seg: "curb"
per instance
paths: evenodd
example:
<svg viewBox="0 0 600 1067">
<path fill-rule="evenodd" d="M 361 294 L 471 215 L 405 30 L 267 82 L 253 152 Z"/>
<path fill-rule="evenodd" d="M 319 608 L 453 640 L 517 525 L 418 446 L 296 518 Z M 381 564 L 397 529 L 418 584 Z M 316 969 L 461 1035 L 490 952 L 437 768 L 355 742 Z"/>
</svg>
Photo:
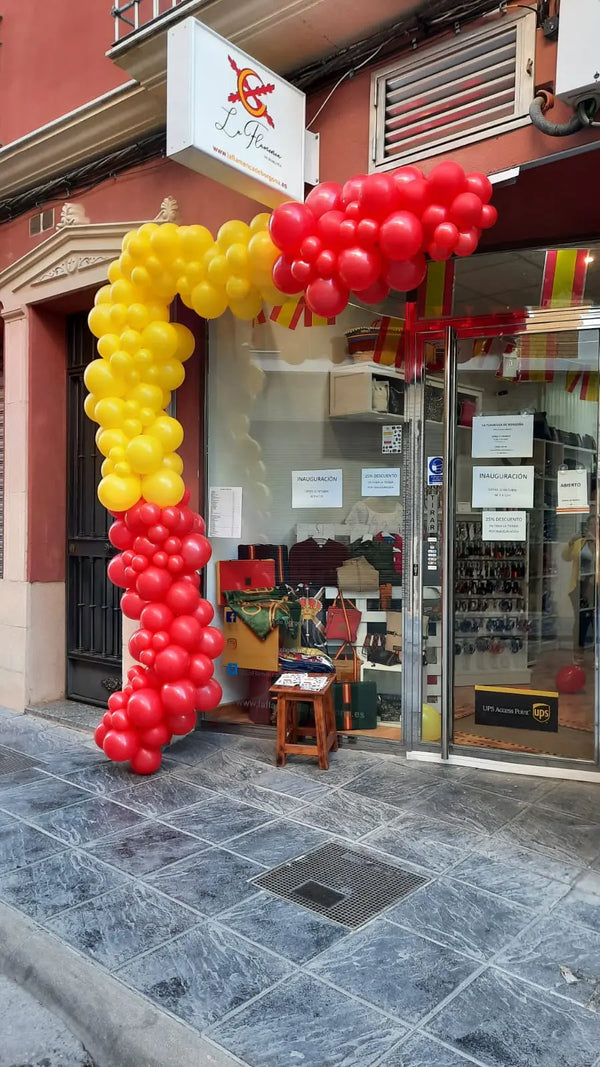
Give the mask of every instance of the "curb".
<svg viewBox="0 0 600 1067">
<path fill-rule="evenodd" d="M 99 1067 L 237 1067 L 239 1063 L 203 1040 L 185 1025 L 160 1010 L 92 963 L 87 961 L 20 912 L 0 901 L 0 972 L 28 991 L 43 1005 L 62 1019 Z"/>
</svg>

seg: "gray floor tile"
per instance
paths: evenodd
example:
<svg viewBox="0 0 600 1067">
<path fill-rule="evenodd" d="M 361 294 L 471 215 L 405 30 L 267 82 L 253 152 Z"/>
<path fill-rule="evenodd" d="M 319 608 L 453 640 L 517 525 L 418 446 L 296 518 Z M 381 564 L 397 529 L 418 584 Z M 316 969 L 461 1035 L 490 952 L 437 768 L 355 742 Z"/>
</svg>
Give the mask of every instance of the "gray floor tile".
<svg viewBox="0 0 600 1067">
<path fill-rule="evenodd" d="M 40 767 L 34 766 L 11 772 L 0 776 L 0 796 L 6 791 L 11 790 L 16 787 L 38 781 L 47 780 L 48 776 L 47 772 Z"/>
<path fill-rule="evenodd" d="M 580 877 L 567 895 L 563 897 L 553 911 L 553 915 L 567 921 L 579 922 L 600 935 L 600 873 L 590 871 Z"/>
<path fill-rule="evenodd" d="M 223 791 L 226 796 L 254 806 L 268 812 L 273 816 L 284 816 L 292 813 L 302 808 L 304 801 L 289 795 L 264 788 L 260 785 L 253 782 L 245 782 L 237 785 L 232 785 Z M 330 790 L 322 789 L 321 794 L 327 796 Z M 262 778 L 258 780 L 262 782 Z"/>
<path fill-rule="evenodd" d="M 384 920 L 380 919 L 348 937 L 330 949 L 308 966 L 312 972 L 409 1023 L 417 1023 L 449 995 L 477 969 L 475 961 Z"/>
<path fill-rule="evenodd" d="M 292 773 L 304 775 L 330 788 L 334 788 L 348 783 L 370 769 L 377 766 L 379 761 L 376 757 L 361 753 L 350 752 L 342 747 L 338 752 L 331 752 L 329 756 L 329 770 L 320 770 L 316 757 L 289 756 L 286 766 Z"/>
<path fill-rule="evenodd" d="M 119 971 L 119 976 L 123 981 L 144 993 L 161 1007 L 170 1011 L 201 1031 L 270 986 L 290 972 L 290 965 L 242 941 L 235 935 L 209 923 L 205 923 L 126 966 Z"/>
<path fill-rule="evenodd" d="M 133 786 L 129 785 L 111 795 L 113 800 L 149 817 L 157 817 L 182 808 L 214 798 L 214 793 L 180 780 L 172 775 L 167 775 L 146 781 L 142 784 Z"/>
<path fill-rule="evenodd" d="M 128 763 L 119 763 L 105 760 L 100 763 L 76 772 L 70 772 L 63 776 L 74 784 L 100 795 L 111 795 L 120 789 L 127 787 L 143 787 L 148 780 L 145 776 L 137 775 L 131 771 Z M 164 758 L 161 766 L 154 774 L 152 780 L 155 781 L 160 777 L 168 775 L 176 766 Z"/>
<path fill-rule="evenodd" d="M 600 1016 L 510 977 L 489 971 L 477 978 L 458 994 L 425 1028 L 433 1034 L 491 1067 L 593 1067 L 600 1047 Z"/>
<path fill-rule="evenodd" d="M 277 898 L 265 893 L 243 902 L 219 917 L 219 921 L 232 930 L 299 965 L 314 957 L 347 934 L 343 927 L 289 901 Z"/>
<path fill-rule="evenodd" d="M 439 873 L 458 862 L 468 851 L 485 839 L 484 835 L 435 819 L 430 819 L 421 812 L 406 811 L 390 825 L 371 834 L 365 839 L 364 844 L 384 851 L 397 858 Z"/>
<path fill-rule="evenodd" d="M 29 729 L 21 729 L 13 735 L 13 740 L 4 739 L 4 733 L 2 743 L 41 760 L 46 764 L 55 758 L 75 754 L 83 750 L 89 738 L 89 734 L 46 724 L 36 723 L 34 727 Z"/>
<path fill-rule="evenodd" d="M 235 737 L 235 750 L 248 758 L 256 760 L 269 765 L 272 768 L 276 766 L 275 749 L 276 751 L 276 740 L 274 736 L 268 739 L 264 739 L 256 737 Z"/>
<path fill-rule="evenodd" d="M 595 1001 L 596 1010 L 600 1010 L 600 935 L 576 923 L 566 921 L 556 915 L 553 911 L 529 928 L 510 946 L 498 956 L 495 962 L 498 967 L 535 984 L 550 992 L 557 993 L 584 1006 Z M 567 967 L 579 981 L 568 983 L 561 973 L 560 967 Z M 600 1029 L 600 1013 L 597 1021 Z"/>
<path fill-rule="evenodd" d="M 226 792 L 228 788 L 237 786 L 244 782 L 254 781 L 269 770 L 266 764 L 244 757 L 233 747 L 229 749 L 217 749 L 214 754 L 192 766 L 180 766 L 177 773 L 178 777 L 219 792 Z"/>
<path fill-rule="evenodd" d="M 283 983 L 251 1005 L 217 1026 L 211 1032 L 212 1039 L 252 1067 L 288 1067 L 293 1064 L 300 1064 L 304 1067 L 371 1067 L 406 1031 L 402 1024 L 392 1022 L 375 1010 L 307 976 L 301 975 Z"/>
<path fill-rule="evenodd" d="M 442 1045 L 435 1040 L 424 1034 L 417 1032 L 401 1044 L 388 1056 L 378 1064 L 378 1067 L 469 1067 L 473 1067 L 473 1061 Z"/>
<path fill-rule="evenodd" d="M 413 809 L 427 815 L 460 824 L 468 829 L 485 833 L 492 833 L 516 817 L 526 807 L 522 802 L 464 786 L 460 780 L 455 782 L 445 781 L 423 799 L 419 799 L 412 805 Z"/>
<path fill-rule="evenodd" d="M 300 808 L 294 815 L 294 819 L 306 825 L 314 826 L 353 840 L 357 839 L 389 822 L 397 816 L 396 809 L 383 803 L 369 800 L 365 797 L 341 789 L 333 792 L 323 800 Z"/>
<path fill-rule="evenodd" d="M 461 780 L 462 784 L 482 790 L 529 803 L 534 802 L 549 790 L 549 781 L 545 778 L 534 776 L 500 772 L 477 768 L 465 768 Z"/>
<path fill-rule="evenodd" d="M 470 855 L 452 869 L 451 875 L 453 879 L 461 881 L 498 895 L 533 910 L 546 910 L 565 894 L 567 887 L 564 883 L 545 876 L 534 870 L 528 870 L 524 867 L 498 861 L 477 852 Z"/>
<path fill-rule="evenodd" d="M 275 867 L 288 860 L 301 856 L 331 839 L 331 835 L 319 830 L 313 829 L 291 821 L 279 820 L 260 827 L 250 832 L 229 841 L 227 847 L 232 851 L 247 857 L 267 867 Z"/>
<path fill-rule="evenodd" d="M 396 905 L 386 913 L 388 919 L 424 936 L 432 938 L 448 947 L 467 954 L 478 960 L 483 961 L 490 958 L 532 920 L 535 913 L 509 901 L 448 878 L 441 878 Z"/>
<path fill-rule="evenodd" d="M 481 844 L 476 846 L 476 853 L 503 865 L 518 867 L 535 877 L 550 878 L 568 885 L 582 872 L 581 865 L 558 858 L 546 856 L 522 844 L 516 839 L 511 826 L 483 840 Z"/>
<path fill-rule="evenodd" d="M 22 823 L 7 817 L 6 821 L 0 821 L 0 871 L 7 871 L 20 868 L 49 856 L 63 849 L 63 845 L 52 838 Z"/>
<path fill-rule="evenodd" d="M 195 804 L 179 812 L 166 815 L 163 819 L 171 825 L 216 844 L 264 824 L 272 818 L 270 814 L 226 796 L 211 794 L 211 798 L 199 804 Z"/>
<path fill-rule="evenodd" d="M 290 796 L 306 802 L 322 799 L 330 791 L 326 780 L 314 780 L 304 775 L 297 774 L 285 767 L 267 771 L 260 779 L 260 787 Z"/>
<path fill-rule="evenodd" d="M 123 876 L 91 857 L 74 851 L 65 851 L 34 864 L 13 871 L 0 870 L 0 898 L 13 905 L 36 920 L 41 920 L 114 888 L 123 881 Z"/>
<path fill-rule="evenodd" d="M 176 829 L 157 822 L 143 822 L 137 827 L 87 845 L 86 850 L 97 858 L 115 866 L 132 875 L 142 875 L 158 869 L 190 855 L 200 852 L 209 847 L 208 843 L 197 838 L 182 833 Z"/>
<path fill-rule="evenodd" d="M 381 801 L 399 808 L 409 807 L 418 798 L 424 798 L 437 788 L 439 784 L 438 779 L 408 767 L 404 764 L 383 762 L 379 765 L 371 768 L 347 785 L 347 790 L 372 799 Z"/>
<path fill-rule="evenodd" d="M 536 801 L 536 806 L 565 812 L 586 820 L 596 819 L 600 823 L 600 813 L 598 805 L 599 786 L 594 783 L 577 782 L 565 780 L 553 783 L 546 793 Z"/>
<path fill-rule="evenodd" d="M 197 915 L 175 902 L 166 899 L 149 887 L 141 885 L 132 886 L 128 883 L 102 896 L 93 899 L 49 920 L 45 924 L 51 931 L 86 955 L 110 969 L 114 969 L 129 961 L 132 957 L 184 932 L 201 921 Z"/>
<path fill-rule="evenodd" d="M 44 758 L 43 767 L 49 773 L 59 776 L 76 772 L 105 762 L 106 758 L 103 752 L 96 746 L 92 748 L 83 744 L 77 748 L 71 749 L 64 753 L 58 751 L 49 756 Z"/>
<path fill-rule="evenodd" d="M 0 793 L 0 808 L 24 818 L 35 818 L 46 813 L 90 798 L 90 793 L 69 782 L 48 776 L 43 780 L 31 782 Z"/>
<path fill-rule="evenodd" d="M 146 881 L 170 897 L 196 909 L 204 915 L 213 916 L 257 892 L 256 887 L 248 881 L 265 869 L 259 865 L 218 848 L 214 848 L 208 851 L 181 861 L 164 870 L 147 876 Z"/>
<path fill-rule="evenodd" d="M 194 764 L 201 761 L 216 752 L 218 746 L 214 743 L 201 731 L 194 731 L 182 739 L 170 745 L 166 751 L 170 760 L 177 764 Z"/>
<path fill-rule="evenodd" d="M 600 823 L 589 820 L 583 820 L 569 814 L 533 806 L 510 825 L 510 834 L 513 840 L 544 855 L 549 859 L 573 864 L 586 865 L 597 859 L 600 853 Z"/>
<path fill-rule="evenodd" d="M 134 812 L 107 799 L 99 797 L 91 797 L 87 794 L 88 799 L 76 804 L 61 808 L 32 819 L 40 828 L 56 836 L 66 843 L 75 846 L 144 823 L 143 817 Z"/>
</svg>

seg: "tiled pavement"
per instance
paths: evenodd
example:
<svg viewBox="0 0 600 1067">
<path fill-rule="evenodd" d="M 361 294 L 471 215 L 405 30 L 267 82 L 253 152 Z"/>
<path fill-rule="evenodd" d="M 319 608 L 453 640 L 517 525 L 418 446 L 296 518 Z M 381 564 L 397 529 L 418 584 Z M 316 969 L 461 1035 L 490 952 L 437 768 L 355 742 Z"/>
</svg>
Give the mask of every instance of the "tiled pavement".
<svg viewBox="0 0 600 1067">
<path fill-rule="evenodd" d="M 18 909 L 80 953 L 250 1067 L 370 1067 L 600 1067 L 600 787 L 405 762 L 404 757 L 342 748 L 325 774 L 311 761 L 289 760 L 286 770 L 275 769 L 271 740 L 198 732 L 172 749 L 159 775 L 143 780 L 106 761 L 85 734 L 0 711 L 0 755 L 21 753 L 33 761 L 24 768 L 0 774 L 0 899 Z M 249 878 L 335 838 L 427 877 L 428 883 L 358 930 L 351 931 L 289 901 L 258 891 Z"/>
</svg>

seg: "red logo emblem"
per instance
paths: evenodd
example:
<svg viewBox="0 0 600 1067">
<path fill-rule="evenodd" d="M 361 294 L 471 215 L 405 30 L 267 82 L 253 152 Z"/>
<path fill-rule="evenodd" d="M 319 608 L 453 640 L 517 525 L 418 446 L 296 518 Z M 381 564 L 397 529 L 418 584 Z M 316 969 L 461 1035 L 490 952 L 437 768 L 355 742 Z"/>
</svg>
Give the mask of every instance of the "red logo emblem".
<svg viewBox="0 0 600 1067">
<path fill-rule="evenodd" d="M 233 103 L 240 103 L 251 116 L 257 119 L 262 118 L 274 129 L 274 123 L 268 111 L 263 97 L 273 92 L 276 86 L 272 83 L 265 84 L 260 76 L 252 69 L 247 67 L 240 69 L 232 57 L 228 56 L 229 62 L 237 78 L 237 91 L 228 95 L 228 102 Z"/>
</svg>

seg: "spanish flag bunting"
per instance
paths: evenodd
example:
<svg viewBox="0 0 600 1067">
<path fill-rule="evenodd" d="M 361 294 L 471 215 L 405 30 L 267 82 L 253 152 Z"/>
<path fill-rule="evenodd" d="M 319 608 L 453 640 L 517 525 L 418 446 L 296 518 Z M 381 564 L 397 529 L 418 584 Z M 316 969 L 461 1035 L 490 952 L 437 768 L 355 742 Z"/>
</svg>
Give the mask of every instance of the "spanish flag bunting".
<svg viewBox="0 0 600 1067">
<path fill-rule="evenodd" d="M 570 393 L 576 393 L 579 389 L 579 396 L 581 400 L 588 401 L 597 402 L 600 394 L 599 385 L 599 377 L 597 373 L 593 371 L 585 370 L 587 371 L 575 371 L 567 373 L 565 389 Z"/>
<path fill-rule="evenodd" d="M 517 380 L 521 382 L 552 382 L 554 378 L 553 364 L 557 354 L 557 337 L 552 334 L 532 334 L 521 336 L 519 340 L 519 369 Z"/>
<path fill-rule="evenodd" d="M 336 321 L 335 317 L 325 318 L 317 315 L 312 312 L 306 303 L 304 296 L 292 297 L 281 305 L 273 306 L 269 315 L 268 319 L 286 328 L 293 330 L 302 322 L 304 327 L 325 326 L 335 325 Z M 263 324 L 268 321 L 264 310 L 259 313 L 254 324 Z"/>
<path fill-rule="evenodd" d="M 561 308 L 581 305 L 583 301 L 589 249 L 560 249 L 546 251 L 540 304 L 542 308 Z"/>
<path fill-rule="evenodd" d="M 455 266 L 454 260 L 441 261 L 443 262 L 432 261 L 428 263 L 426 277 L 418 291 L 417 312 L 420 319 L 435 319 L 452 314 Z"/>
<path fill-rule="evenodd" d="M 398 367 L 402 365 L 404 353 L 404 320 L 385 316 L 380 319 L 373 355 L 373 362 L 385 365 Z"/>
</svg>

